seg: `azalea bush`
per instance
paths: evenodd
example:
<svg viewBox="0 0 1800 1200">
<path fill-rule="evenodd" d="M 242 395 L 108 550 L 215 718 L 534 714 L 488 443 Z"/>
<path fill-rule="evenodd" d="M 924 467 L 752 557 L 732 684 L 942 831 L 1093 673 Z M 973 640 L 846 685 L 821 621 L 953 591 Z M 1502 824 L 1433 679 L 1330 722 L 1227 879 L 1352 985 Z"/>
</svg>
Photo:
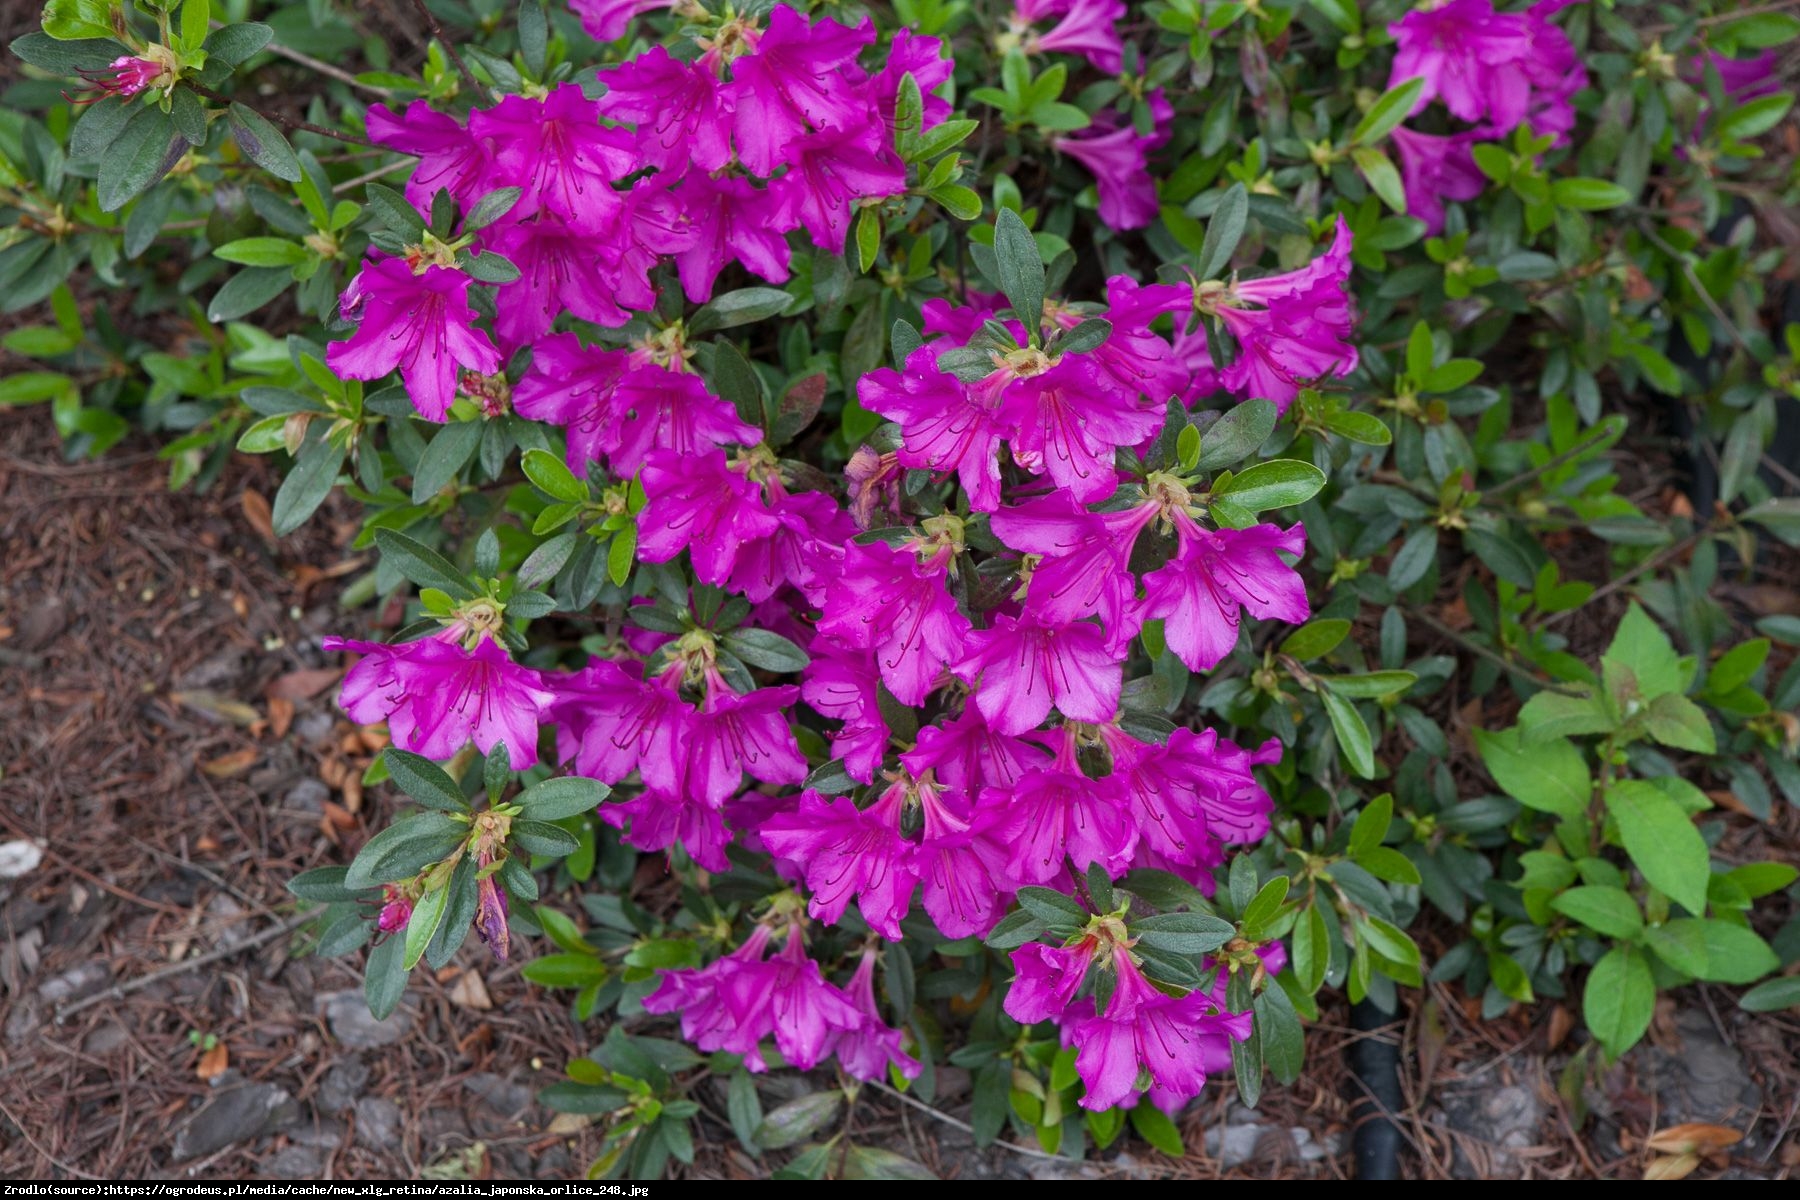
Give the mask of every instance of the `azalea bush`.
<svg viewBox="0 0 1800 1200">
<path fill-rule="evenodd" d="M 1767 7 L 1449 3 L 905 0 L 873 6 L 638 0 L 393 3 L 359 24 L 328 2 L 52 0 L 0 125 L 3 306 L 48 313 L 4 340 L 40 365 L 0 381 L 0 404 L 48 403 L 71 456 L 103 453 L 135 424 L 164 436 L 172 486 L 209 486 L 234 452 L 276 455 L 287 469 L 270 517 L 285 535 L 330 503 L 355 514 L 377 564 L 345 593 L 343 711 L 391 739 L 365 783 L 393 782 L 396 802 L 350 863 L 297 877 L 321 954 L 366 952 L 369 1005 L 386 1016 L 420 963 L 441 968 L 474 939 L 570 1001 L 599 1043 L 544 1100 L 608 1122 L 596 1176 L 653 1177 L 696 1156 L 699 1079 L 723 1080 L 734 1137 L 785 1177 L 909 1175 L 921 1168 L 852 1139 L 839 1115 L 869 1087 L 932 1103 L 943 1064 L 970 1071 L 975 1137 L 1017 1137 L 1074 1158 L 1135 1134 L 1179 1154 L 1178 1113 L 1216 1077 L 1254 1104 L 1267 1079 L 1295 1081 L 1325 989 L 1393 1011 L 1427 976 L 1459 982 L 1491 1014 L 1577 987 L 1598 1059 L 1623 1053 L 1647 1031 L 1657 990 L 1697 980 L 1753 984 L 1800 956 L 1791 865 L 1719 860 L 1719 797 L 1750 822 L 1800 798 L 1800 622 L 1772 615 L 1751 631 L 1712 598 L 1714 581 L 1800 541 L 1800 508 L 1765 464 L 1800 346 L 1764 291 L 1795 181 L 1780 63 L 1800 21 Z M 1642 476 L 1642 449 L 1671 424 L 1714 473 L 1710 511 Z M 755 1074 L 814 1071 L 817 1091 L 765 1114 Z M 1765 1009 L 1800 1001 L 1790 975 L 1744 998 Z M 179 338 L 146 327 L 177 311 Z"/>
</svg>

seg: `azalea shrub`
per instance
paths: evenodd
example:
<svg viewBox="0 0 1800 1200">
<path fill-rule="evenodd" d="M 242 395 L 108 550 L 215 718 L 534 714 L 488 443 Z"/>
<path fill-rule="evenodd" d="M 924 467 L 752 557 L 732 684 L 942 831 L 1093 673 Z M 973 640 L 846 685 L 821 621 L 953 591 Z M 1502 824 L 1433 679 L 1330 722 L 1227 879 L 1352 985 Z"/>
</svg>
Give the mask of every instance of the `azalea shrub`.
<svg viewBox="0 0 1800 1200">
<path fill-rule="evenodd" d="M 1490 1014 L 1579 989 L 1595 1064 L 1643 1037 L 1659 990 L 1698 980 L 1751 985 L 1800 957 L 1793 866 L 1722 857 L 1727 828 L 1800 800 L 1800 621 L 1728 611 L 1713 585 L 1800 542 L 1800 508 L 1770 454 L 1800 348 L 1766 289 L 1796 190 L 1782 72 L 1800 21 L 1765 6 L 1299 0 L 922 0 L 817 6 L 721 0 L 394 1 L 364 23 L 330 0 L 51 0 L 0 123 L 3 307 L 49 313 L 4 340 L 38 365 L 0 380 L 0 404 L 48 403 L 71 456 L 101 454 L 136 424 L 163 437 L 173 487 L 209 487 L 235 452 L 274 455 L 286 470 L 269 519 L 284 536 L 326 507 L 354 515 L 375 566 L 344 593 L 342 711 L 390 739 L 365 781 L 395 789 L 353 860 L 296 877 L 319 954 L 364 952 L 370 1008 L 392 1012 L 419 964 L 441 969 L 473 942 L 569 1000 L 598 1043 L 543 1100 L 608 1122 L 595 1177 L 653 1177 L 696 1158 L 702 1079 L 723 1087 L 732 1135 L 781 1177 L 901 1177 L 924 1169 L 854 1138 L 842 1112 L 873 1090 L 931 1106 L 944 1065 L 969 1071 L 972 1132 L 1078 1158 L 1134 1134 L 1180 1154 L 1179 1114 L 1214 1078 L 1247 1101 L 1296 1078 L 1325 992 L 1394 1012 L 1427 977 L 1458 984 Z M 1712 491 L 1699 503 L 1642 461 L 1674 428 Z M 755 1075 L 811 1071 L 817 1090 L 766 1113 Z M 1754 1009 L 1800 1002 L 1791 974 L 1745 996 Z M 144 318 L 174 311 L 185 332 L 157 339 Z"/>
</svg>

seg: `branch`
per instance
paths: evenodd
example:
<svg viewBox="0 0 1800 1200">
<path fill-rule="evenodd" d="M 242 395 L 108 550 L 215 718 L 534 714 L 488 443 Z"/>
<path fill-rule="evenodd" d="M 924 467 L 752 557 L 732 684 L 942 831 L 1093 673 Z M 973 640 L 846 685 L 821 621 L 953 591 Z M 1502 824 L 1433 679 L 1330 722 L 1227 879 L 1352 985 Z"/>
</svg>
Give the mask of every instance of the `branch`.
<svg viewBox="0 0 1800 1200">
<path fill-rule="evenodd" d="M 483 95 L 484 89 L 445 34 L 441 25 L 437 18 L 429 9 L 424 0 L 412 0 L 413 6 L 427 23 L 433 37 L 444 48 L 445 52 L 474 93 L 478 96 Z"/>
<path fill-rule="evenodd" d="M 245 104 L 265 119 L 289 129 L 310 133 L 348 144 L 381 150 L 375 143 L 308 122 L 295 120 L 278 113 L 264 111 Z M 216 102 L 227 105 L 244 102 L 190 80 L 183 80 L 184 84 L 203 96 Z"/>
</svg>

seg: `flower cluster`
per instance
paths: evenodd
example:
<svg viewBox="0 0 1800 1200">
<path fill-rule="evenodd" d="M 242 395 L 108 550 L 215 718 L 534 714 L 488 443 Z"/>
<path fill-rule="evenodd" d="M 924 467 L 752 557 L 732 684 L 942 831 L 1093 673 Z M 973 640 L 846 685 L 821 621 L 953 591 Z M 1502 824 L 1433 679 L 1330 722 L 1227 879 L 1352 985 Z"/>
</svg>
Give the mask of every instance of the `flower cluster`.
<svg viewBox="0 0 1800 1200">
<path fill-rule="evenodd" d="M 1446 136 L 1401 128 L 1394 135 L 1401 162 L 1408 212 L 1426 222 L 1431 233 L 1443 229 L 1443 200 L 1468 200 L 1480 195 L 1486 184 L 1470 152 L 1475 142 L 1502 139 L 1522 125 L 1562 145 L 1576 122 L 1573 98 L 1589 80 L 1568 37 L 1550 19 L 1573 0 L 1542 0 L 1520 13 L 1496 13 L 1491 0 L 1449 0 L 1445 4 L 1417 9 L 1388 27 L 1397 47 L 1388 84 L 1391 88 L 1416 78 L 1424 81 L 1413 114 L 1420 114 L 1436 99 L 1452 117 L 1473 127 Z"/>
<path fill-rule="evenodd" d="M 889 136 L 901 81 L 908 73 L 925 93 L 948 80 L 952 66 L 936 40 L 900 32 L 878 72 L 858 64 L 876 36 L 869 20 L 854 28 L 777 5 L 764 17 L 740 15 L 717 20 L 691 62 L 658 47 L 599 73 L 597 99 L 570 82 L 537 96 L 510 95 L 459 120 L 417 100 L 402 113 L 371 107 L 366 122 L 373 141 L 419 157 L 405 196 L 423 214 L 443 189 L 467 212 L 494 191 L 516 187 L 520 196 L 501 219 L 479 231 L 479 248 L 509 260 L 519 275 L 496 289 L 492 335 L 476 325 L 471 276 L 456 267 L 456 250 L 473 248 L 475 235 L 450 245 L 429 237 L 399 257 L 372 257 L 345 296 L 341 314 L 357 331 L 330 348 L 329 364 L 343 378 L 376 379 L 398 369 L 420 415 L 441 422 L 455 397 L 459 368 L 487 376 L 522 345 L 537 350 L 520 399 L 522 414 L 587 430 L 571 440 L 571 459 L 600 461 L 629 474 L 653 446 L 689 453 L 750 436 L 693 372 L 678 326 L 620 350 L 585 349 L 572 335 L 546 336 L 563 313 L 612 329 L 655 307 L 657 294 L 649 273 L 661 261 L 672 260 L 689 301 L 707 301 L 723 268 L 734 261 L 774 284 L 790 278 L 789 232 L 802 229 L 821 249 L 840 251 L 856 206 L 904 192 L 906 174 Z M 583 15 L 598 36 L 617 36 L 634 14 L 654 4 L 585 5 Z M 925 129 L 943 121 L 949 106 L 933 97 L 923 107 Z"/>
</svg>

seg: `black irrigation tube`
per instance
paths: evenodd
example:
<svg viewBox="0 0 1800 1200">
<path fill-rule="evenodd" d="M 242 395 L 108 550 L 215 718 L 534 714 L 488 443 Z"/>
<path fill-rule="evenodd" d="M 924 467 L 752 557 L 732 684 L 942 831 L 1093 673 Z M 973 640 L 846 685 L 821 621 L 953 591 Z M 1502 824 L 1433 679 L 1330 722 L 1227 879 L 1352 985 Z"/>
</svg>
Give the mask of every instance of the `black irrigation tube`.
<svg viewBox="0 0 1800 1200">
<path fill-rule="evenodd" d="M 1395 1118 L 1404 1106 L 1400 1078 L 1400 1049 L 1398 1037 L 1383 1036 L 1383 1030 L 1398 1030 L 1396 1015 L 1387 1013 L 1367 999 L 1352 1006 L 1351 1025 L 1357 1034 L 1348 1049 L 1353 1130 L 1354 1177 L 1358 1180 L 1386 1181 L 1399 1179 L 1398 1160 L 1402 1134 Z"/>
</svg>

